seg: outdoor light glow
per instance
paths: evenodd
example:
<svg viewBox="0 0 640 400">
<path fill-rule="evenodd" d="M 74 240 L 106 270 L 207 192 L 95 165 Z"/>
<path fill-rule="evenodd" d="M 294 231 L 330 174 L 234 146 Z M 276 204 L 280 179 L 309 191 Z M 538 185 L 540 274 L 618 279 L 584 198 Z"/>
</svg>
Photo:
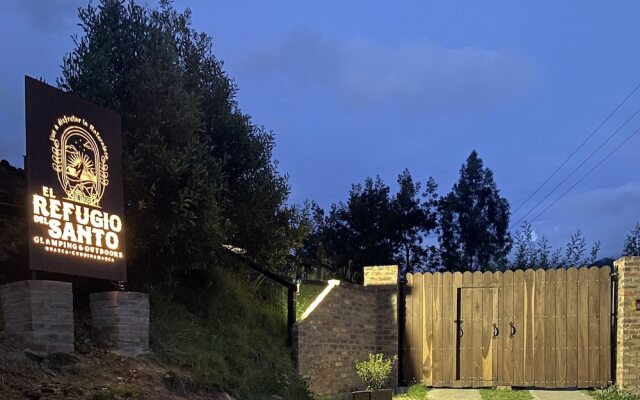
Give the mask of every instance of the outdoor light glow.
<svg viewBox="0 0 640 400">
<path fill-rule="evenodd" d="M 57 174 L 59 183 L 67 196 L 63 199 L 58 199 L 52 187 L 42 186 L 42 194 L 32 194 L 32 214 L 34 223 L 47 226 L 46 236 L 33 236 L 33 241 L 36 245 L 43 246 L 47 252 L 108 262 L 123 258 L 119 234 L 123 228 L 122 219 L 117 215 L 107 213 L 100 209 L 100 201 L 109 182 L 107 161 L 109 158 L 107 148 L 100 134 L 93 125 L 84 119 L 71 115 L 58 118 L 50 132 L 49 139 L 51 144 L 52 168 Z"/>
<path fill-rule="evenodd" d="M 108 184 L 108 168 L 107 161 L 109 157 L 107 148 L 100 134 L 91 123 L 86 120 L 73 115 L 69 116 L 65 115 L 57 119 L 48 137 L 52 145 L 52 167 L 57 173 L 60 184 L 67 195 L 67 199 L 94 206 L 98 206 Z"/>
<path fill-rule="evenodd" d="M 323 300 L 331 291 L 334 287 L 340 284 L 340 280 L 328 280 L 328 284 L 325 288 L 316 298 L 301 316 L 300 320 L 304 320 L 314 311 Z"/>
<path fill-rule="evenodd" d="M 39 236 L 33 236 L 33 243 L 42 246 L 48 252 L 92 259 L 97 261 L 110 262 L 123 258 L 123 254 L 120 250 L 120 239 L 118 234 L 122 231 L 123 225 L 120 217 L 89 206 L 80 205 L 62 200 L 57 199 L 52 188 L 42 187 L 42 194 L 33 194 L 33 222 L 48 226 L 47 237 Z"/>
<path fill-rule="evenodd" d="M 126 255 L 124 239 L 125 235 L 122 177 L 121 120 L 117 114 L 29 77 L 25 77 L 27 152 L 26 162 L 28 206 L 27 211 L 29 247 L 29 269 L 33 270 L 121 281 L 126 279 Z"/>
</svg>

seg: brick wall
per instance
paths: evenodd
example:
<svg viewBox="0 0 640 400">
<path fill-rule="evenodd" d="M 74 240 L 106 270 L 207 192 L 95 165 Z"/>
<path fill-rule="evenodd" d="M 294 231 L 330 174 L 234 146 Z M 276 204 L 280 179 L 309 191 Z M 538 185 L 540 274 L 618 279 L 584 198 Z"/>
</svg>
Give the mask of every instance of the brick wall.
<svg viewBox="0 0 640 400">
<path fill-rule="evenodd" d="M 149 302 L 148 295 L 143 293 L 112 291 L 90 294 L 91 320 L 92 326 L 97 329 L 101 336 L 109 342 L 117 353 L 124 355 L 136 355 L 149 351 Z"/>
<path fill-rule="evenodd" d="M 640 310 L 636 310 L 636 300 L 640 298 L 640 257 L 625 257 L 618 260 L 613 264 L 618 268 L 617 344 L 616 365 L 616 382 L 619 386 L 636 391 L 640 391 Z"/>
<path fill-rule="evenodd" d="M 396 307 L 397 285 L 397 266 L 365 267 L 365 286 L 334 282 L 325 289 L 324 298 L 304 319 L 298 321 L 294 329 L 294 342 L 298 372 L 303 378 L 307 379 L 311 390 L 319 395 L 337 398 L 350 398 L 350 392 L 363 389 L 362 383 L 355 373 L 355 362 L 367 359 L 369 354 L 382 352 L 389 358 L 397 354 L 397 340 L 398 336 Z M 395 387 L 397 382 L 397 374 L 394 370 L 389 387 Z"/>
<path fill-rule="evenodd" d="M 0 300 L 4 322 L 5 333 L 9 336 L 22 340 L 25 344 L 25 349 L 35 352 L 47 353 L 64 352 L 74 352 L 73 296 L 71 283 L 40 280 L 27 280 L 4 285 L 0 287 Z"/>
</svg>

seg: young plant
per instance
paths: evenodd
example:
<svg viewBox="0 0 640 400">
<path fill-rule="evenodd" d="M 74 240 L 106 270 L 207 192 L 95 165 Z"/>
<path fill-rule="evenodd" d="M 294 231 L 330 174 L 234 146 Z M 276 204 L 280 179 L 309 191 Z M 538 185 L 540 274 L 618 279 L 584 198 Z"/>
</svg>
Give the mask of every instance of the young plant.
<svg viewBox="0 0 640 400">
<path fill-rule="evenodd" d="M 397 356 L 385 359 L 382 353 L 377 354 L 369 354 L 369 359 L 365 361 L 360 361 L 355 363 L 356 370 L 357 374 L 366 385 L 366 389 L 371 391 L 380 390 L 388 380 L 394 365 L 397 361 Z"/>
</svg>

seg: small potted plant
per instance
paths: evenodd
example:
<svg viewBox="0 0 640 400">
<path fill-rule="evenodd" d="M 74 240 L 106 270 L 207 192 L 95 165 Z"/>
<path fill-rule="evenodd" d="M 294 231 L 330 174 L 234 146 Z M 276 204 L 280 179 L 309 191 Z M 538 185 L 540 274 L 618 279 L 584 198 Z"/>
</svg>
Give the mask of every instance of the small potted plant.
<svg viewBox="0 0 640 400">
<path fill-rule="evenodd" d="M 356 362 L 355 366 L 357 375 L 359 376 L 366 386 L 366 391 L 352 392 L 352 400 L 392 400 L 393 389 L 382 389 L 387 382 L 392 371 L 393 367 L 397 360 L 397 356 L 385 359 L 383 353 L 378 354 L 370 354 L 368 360 Z"/>
</svg>

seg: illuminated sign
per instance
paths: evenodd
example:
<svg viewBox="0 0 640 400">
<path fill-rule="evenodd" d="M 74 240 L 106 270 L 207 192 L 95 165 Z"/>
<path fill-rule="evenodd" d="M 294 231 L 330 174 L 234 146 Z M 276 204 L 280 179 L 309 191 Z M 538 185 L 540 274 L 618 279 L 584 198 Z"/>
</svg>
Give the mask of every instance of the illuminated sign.
<svg viewBox="0 0 640 400">
<path fill-rule="evenodd" d="M 29 267 L 33 270 L 43 271 L 122 281 L 126 279 L 126 268 L 124 251 L 124 236 L 122 179 L 121 138 L 120 118 L 117 114 L 26 76 L 25 85 L 27 141 L 26 169 L 28 185 L 29 249 Z"/>
</svg>

